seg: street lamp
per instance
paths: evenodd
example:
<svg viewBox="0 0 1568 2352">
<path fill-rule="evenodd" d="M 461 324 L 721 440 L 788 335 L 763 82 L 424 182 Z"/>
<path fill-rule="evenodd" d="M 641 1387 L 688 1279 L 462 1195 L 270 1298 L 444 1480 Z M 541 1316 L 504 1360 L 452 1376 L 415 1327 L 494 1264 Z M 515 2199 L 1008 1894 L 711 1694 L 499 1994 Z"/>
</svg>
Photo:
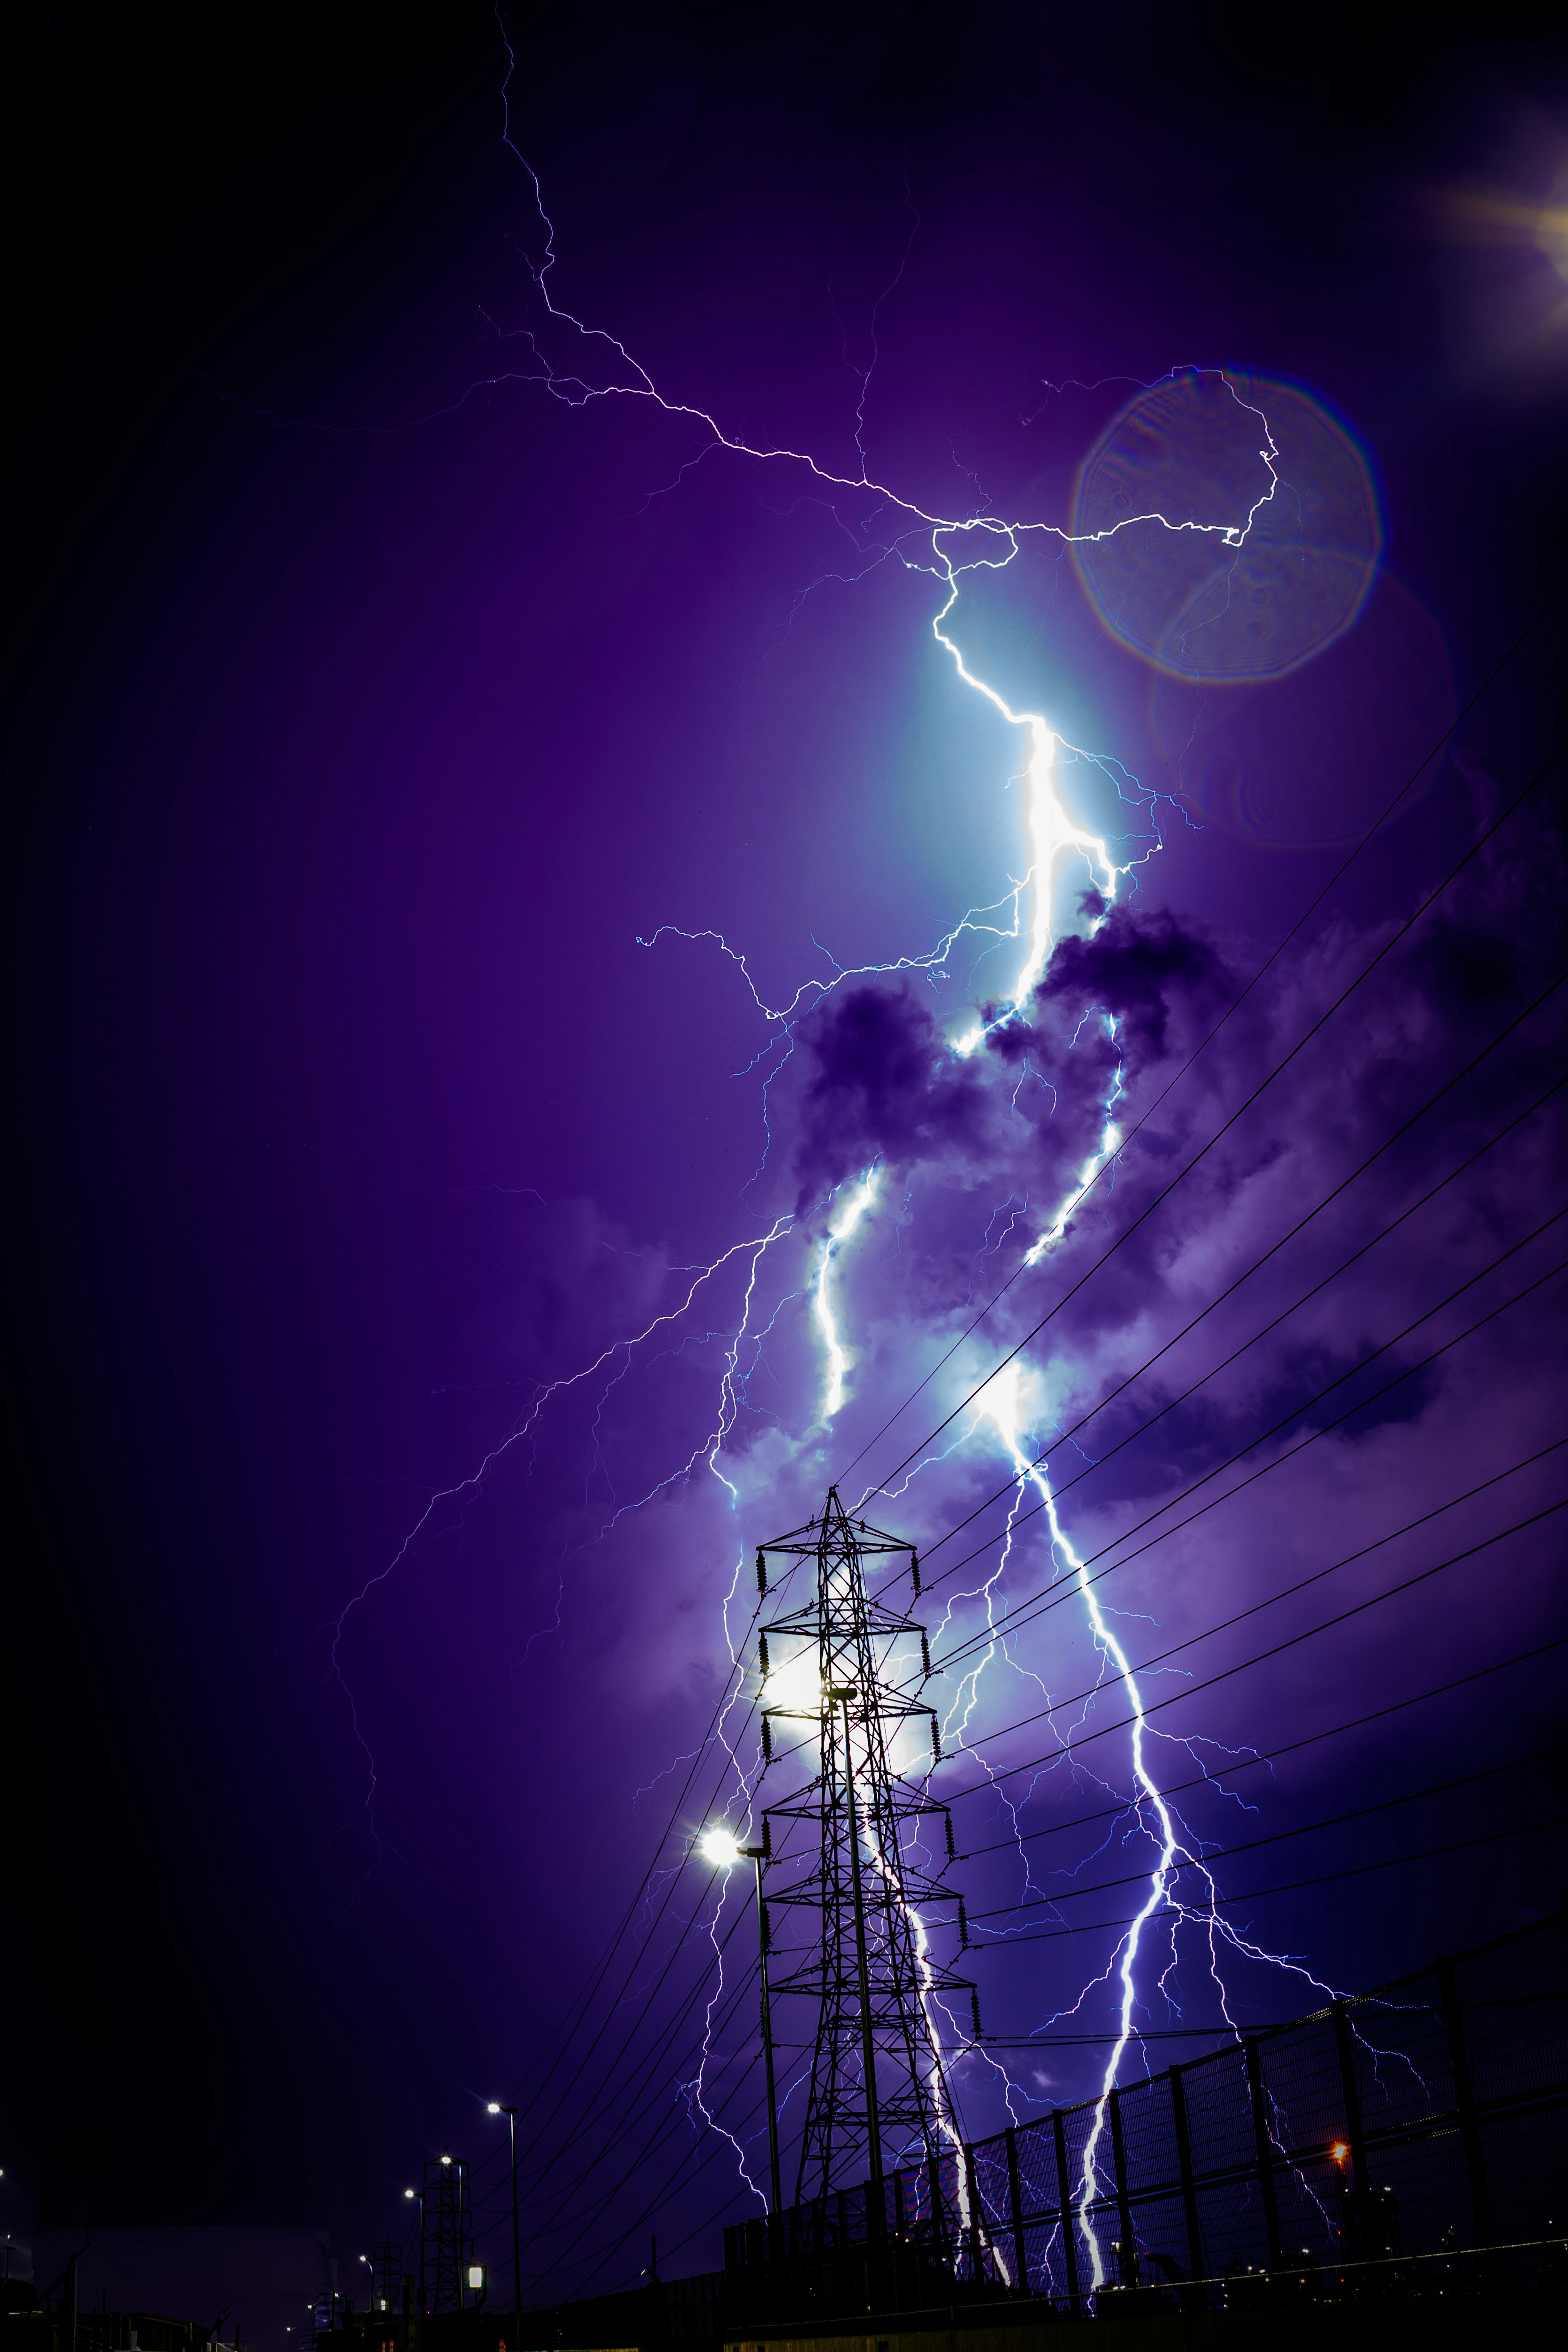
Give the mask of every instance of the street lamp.
<svg viewBox="0 0 1568 2352">
<path fill-rule="evenodd" d="M 521 2345 L 521 2271 L 516 2129 L 517 2107 L 490 2100 L 486 2112 L 495 2116 L 504 2115 L 509 2121 L 513 2274 L 514 2350 Z"/>
<path fill-rule="evenodd" d="M 417 2210 L 416 2221 L 418 2235 L 418 2287 L 419 2307 L 422 2314 L 425 2306 L 425 2288 L 424 2190 L 409 2187 L 403 2191 L 405 2200 L 416 2201 Z"/>
<path fill-rule="evenodd" d="M 705 1858 L 718 1868 L 728 1869 L 742 1859 L 752 1860 L 758 1923 L 761 1982 L 761 2012 L 769 2141 L 772 2211 L 776 2218 L 783 2209 L 769 1971 L 769 1933 L 762 1884 L 763 1866 L 769 1856 L 764 1846 L 742 1846 L 728 1829 L 714 1827 L 704 1833 L 700 1849 Z"/>
</svg>

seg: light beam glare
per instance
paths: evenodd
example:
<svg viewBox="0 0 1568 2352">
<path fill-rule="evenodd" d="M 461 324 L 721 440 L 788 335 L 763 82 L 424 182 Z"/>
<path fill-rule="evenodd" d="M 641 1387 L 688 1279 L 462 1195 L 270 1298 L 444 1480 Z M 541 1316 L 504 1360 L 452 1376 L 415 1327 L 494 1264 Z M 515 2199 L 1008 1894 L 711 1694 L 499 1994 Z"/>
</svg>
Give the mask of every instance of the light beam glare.
<svg viewBox="0 0 1568 2352">
<path fill-rule="evenodd" d="M 880 1172 L 877 1164 L 868 1170 L 823 1240 L 815 1285 L 814 1314 L 821 1335 L 826 1366 L 826 1383 L 818 1423 L 825 1427 L 838 1413 L 844 1400 L 846 1377 L 852 1360 L 839 1336 L 838 1323 L 831 1293 L 830 1276 L 841 1248 L 856 1231 L 875 1199 Z"/>
<path fill-rule="evenodd" d="M 1034 896 L 1028 954 L 1013 987 L 1012 1006 L 1023 1006 L 1044 972 L 1053 942 L 1051 925 L 1055 882 L 1058 860 L 1075 852 L 1084 858 L 1091 882 L 1107 905 L 1113 903 L 1121 873 L 1104 841 L 1077 825 L 1070 817 L 1057 782 L 1058 736 L 1043 713 L 1014 710 L 1002 695 L 970 669 L 955 640 L 943 627 L 959 602 L 961 574 L 970 569 L 1003 569 L 1018 551 L 1016 531 L 1005 530 L 1009 552 L 1000 564 L 984 559 L 959 566 L 936 551 L 945 568 L 949 594 L 931 624 L 934 638 L 950 654 L 961 679 L 987 700 L 1011 726 L 1026 731 L 1027 828 Z M 933 545 L 944 533 L 933 533 Z"/>
</svg>

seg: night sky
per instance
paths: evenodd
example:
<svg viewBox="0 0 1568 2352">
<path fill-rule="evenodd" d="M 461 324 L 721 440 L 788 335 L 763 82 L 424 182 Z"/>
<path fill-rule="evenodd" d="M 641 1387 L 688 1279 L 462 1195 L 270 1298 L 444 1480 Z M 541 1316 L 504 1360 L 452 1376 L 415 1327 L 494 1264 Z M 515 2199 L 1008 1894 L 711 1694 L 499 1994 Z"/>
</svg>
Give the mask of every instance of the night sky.
<svg viewBox="0 0 1568 2352">
<path fill-rule="evenodd" d="M 402 2189 L 449 2144 L 482 2165 L 494 2221 L 498 2127 L 558 2055 L 563 2021 L 629 1920 L 580 2037 L 525 2122 L 528 2294 L 635 2281 L 656 2228 L 670 2270 L 720 2260 L 718 2223 L 761 2210 L 693 2091 L 721 1886 L 682 1857 L 755 1769 L 754 1544 L 804 1520 L 839 1477 L 847 1499 L 919 1543 L 937 1664 L 1053 1575 L 1038 1517 L 1011 1539 L 1003 1410 L 1054 1479 L 1146 1702 L 1169 1702 L 1151 1754 L 1215 1856 L 1225 1918 L 1297 1972 L 1179 1933 L 1168 2004 L 1152 1979 L 1142 2023 L 1268 2022 L 1542 1915 L 1563 1901 L 1563 876 L 1560 583 L 1568 389 L 1568 56 L 1489 10 L 1484 39 L 1441 47 L 1366 13 L 1141 5 L 53 12 L 12 51 L 13 580 L 6 811 L 8 1434 L 5 2224 L 184 2220 L 329 2226 L 342 2255 L 404 2223 Z M 955 2084 L 972 2133 L 1099 2087 L 1106 1969 L 1152 1849 L 1117 1807 L 1128 1791 L 1123 1710 L 1071 1596 L 980 1654 L 953 1655 L 936 1786 L 953 1798 L 990 2057 L 968 2057 Z M 932 639 L 943 568 L 1016 551 L 967 576 L 944 626 L 1011 707 L 1047 715 L 1069 819 L 1118 870 L 1066 856 L 1047 892 L 1057 943 L 1009 1015 L 1034 919 L 1026 739 Z M 1268 487 L 1242 417 L 1273 416 L 1290 517 L 1245 578 L 1158 526 L 1075 555 L 1061 533 L 1152 482 L 1191 520 L 1225 525 Z M 753 2007 L 720 2014 L 706 2097 L 759 2161 Z M 825 1419 L 828 1368 L 811 1299 L 826 1234 L 874 1169 L 866 1212 L 831 1272 L 847 1381 Z M 1102 1140 L 1108 1097 L 1129 1136 L 1039 1263 L 1024 1265 Z M 734 1643 L 736 1767 L 712 1739 Z M 932 532 L 979 515 L 1034 528 L 1015 541 Z M 1124 412 L 1163 400 L 1162 455 Z"/>
</svg>

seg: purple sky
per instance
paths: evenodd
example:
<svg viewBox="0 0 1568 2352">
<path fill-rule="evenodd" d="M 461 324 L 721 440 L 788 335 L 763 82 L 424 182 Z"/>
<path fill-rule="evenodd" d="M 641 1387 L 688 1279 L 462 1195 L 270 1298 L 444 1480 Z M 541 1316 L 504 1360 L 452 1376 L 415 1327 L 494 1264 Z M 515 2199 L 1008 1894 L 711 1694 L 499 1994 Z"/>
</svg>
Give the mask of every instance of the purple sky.
<svg viewBox="0 0 1568 2352">
<path fill-rule="evenodd" d="M 316 104 L 243 119 L 244 199 L 224 182 L 245 275 L 226 305 L 203 273 L 221 268 L 226 216 L 163 291 L 173 321 L 52 551 L 22 670 L 15 1097 L 27 1141 L 13 1228 L 24 1443 L 19 1510 L 38 1592 L 21 1624 L 50 1663 L 13 1820 L 17 1866 L 42 1874 L 69 1971 L 25 1988 L 37 2051 L 9 2126 L 46 2214 L 326 2221 L 342 2250 L 402 2221 L 400 2191 L 447 2141 L 492 2161 L 481 2108 L 536 2069 L 648 1872 L 598 2042 L 529 2120 L 540 2293 L 627 2282 L 656 2227 L 671 2268 L 718 2260 L 717 2223 L 760 2209 L 682 2101 L 714 1890 L 689 1867 L 664 1903 L 722 1753 L 675 1802 L 746 1630 L 750 1548 L 817 1507 L 828 1479 L 932 1553 L 927 1610 L 955 1649 L 999 1565 L 1009 1459 L 993 1421 L 969 1409 L 921 1442 L 1068 1292 L 1020 1362 L 1020 1426 L 1052 1465 L 1083 1554 L 1143 1546 L 1101 1589 L 1134 1663 L 1194 1643 L 1143 1680 L 1165 1782 L 1270 1751 L 1534 1649 L 1561 1632 L 1550 1518 L 1277 1657 L 1183 1697 L 1200 1682 L 1539 1512 L 1561 1496 L 1561 804 L 1539 788 L 1406 935 L 1399 928 L 1555 750 L 1550 516 L 1561 511 L 1562 244 L 1532 229 L 1568 162 L 1561 60 L 1501 43 L 1322 69 L 1144 11 L 1145 45 L 988 10 L 542 18 L 517 27 L 511 136 L 540 174 L 555 300 L 737 443 L 809 452 L 816 467 L 715 447 L 692 418 L 630 394 L 580 400 L 635 378 L 626 360 L 543 312 L 546 231 L 527 171 L 501 137 L 503 54 L 480 14 L 421 87 L 416 49 L 366 95 L 334 50 Z M 1219 687 L 1171 676 L 1107 629 L 1058 536 L 966 583 L 950 626 L 969 667 L 1081 755 L 1061 753 L 1058 785 L 1123 872 L 1102 923 L 1065 860 L 1048 968 L 968 1055 L 975 1008 L 1010 1000 L 1026 942 L 962 934 L 1029 866 L 1026 746 L 932 639 L 942 593 L 915 509 L 1060 530 L 1080 466 L 1140 388 L 1175 368 L 1298 388 L 1362 454 L 1384 551 L 1358 618 L 1288 677 Z M 1561 1739 L 1555 1652 L 1180 1799 L 1193 1835 L 1224 1848 L 1538 1757 Z M 1499 1840 L 1227 1911 L 1257 1942 L 1342 1988 L 1363 1985 L 1553 1906 L 1561 1837 Z M 1120 1919 L 1148 1841 L 1095 1813 L 1128 1786 L 1124 1735 L 1004 1786 L 1058 1836 L 1010 1850 L 999 1800 L 956 1806 L 976 1930 Z M 1080 1604 L 1051 1610 L 967 1689 L 956 1661 L 936 1688 L 995 1771 L 1115 1720 Z M 1562 1772 L 1524 1769 L 1215 1864 L 1226 1892 L 1261 1890 L 1555 1818 Z M 1075 2001 L 1114 1931 L 1033 1943 L 976 1962 L 988 2030 L 1011 2041 Z M 1104 2046 L 1000 2050 L 955 2078 L 968 2129 L 1097 2086 Z M 833 1267 L 847 1379 L 826 1424 L 809 1294 L 829 1221 L 875 1165 L 875 1200 Z M 1119 1022 L 1122 1127 L 1141 1126 L 1037 1265 L 1017 1271 L 1100 1141 Z M 756 2161 L 750 1998 L 719 2032 L 714 2095 Z M 1236 2014 L 1252 2022 L 1316 2005 L 1300 1977 L 1226 1962 Z M 1101 1411 L 1111 1391 L 1437 1097 L 1328 1208 Z M 1142 1213 L 1384 948 L 1363 983 L 1165 1202 Z M 1205 1946 L 1145 2023 L 1207 2025 L 1219 2014 Z M 1019 1528 L 995 1592 L 1019 1605 L 1049 1580 L 1038 1522 Z M 1507 655 L 1509 663 L 1342 880 L 1345 854 Z M 112 2116 L 74 2135 L 50 2119 L 48 2084 L 113 2084 Z M 1258 591 L 1269 625 L 1311 636 L 1309 591 L 1286 569 Z M 349 188 L 320 179 L 340 101 L 369 158 Z M 91 445 L 85 338 L 55 467 Z M 1395 1539 L 1229 1632 L 1205 1631 L 1385 1536 Z M 267 246 L 267 159 L 307 191 Z M 1249 979 L 1329 888 L 1189 1074 L 1182 1066 Z M 980 1307 L 1016 1273 L 1002 1304 L 879 1435 Z M 1248 1487 L 1151 1543 L 1234 1481 L 1338 1424 Z M 134 2119 L 152 2102 L 154 2186 L 137 2175 Z M 1112 2024 L 1109 1995 L 1086 2002 L 1082 2031 Z"/>
</svg>

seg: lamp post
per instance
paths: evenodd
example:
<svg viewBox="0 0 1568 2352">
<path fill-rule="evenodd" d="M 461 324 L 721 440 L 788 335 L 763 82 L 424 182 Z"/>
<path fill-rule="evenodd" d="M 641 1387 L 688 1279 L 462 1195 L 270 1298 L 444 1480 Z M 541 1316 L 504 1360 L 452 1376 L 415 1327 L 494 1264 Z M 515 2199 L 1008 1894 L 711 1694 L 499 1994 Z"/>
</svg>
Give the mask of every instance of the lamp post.
<svg viewBox="0 0 1568 2352">
<path fill-rule="evenodd" d="M 762 1885 L 763 1867 L 769 1855 L 763 1846 L 742 1846 L 728 1830 L 712 1829 L 703 1836 L 700 1850 L 707 1860 L 726 1870 L 742 1858 L 752 1860 L 758 1924 L 761 1983 L 761 2014 L 769 2143 L 772 2211 L 776 2218 L 783 2209 L 769 1970 L 769 1937 Z"/>
<path fill-rule="evenodd" d="M 408 2188 L 404 2190 L 405 2200 L 416 2201 L 416 2223 L 418 2234 L 418 2292 L 419 2310 L 423 2316 L 425 2306 L 425 2285 L 424 2198 L 422 2189 Z"/>
<path fill-rule="evenodd" d="M 491 2101 L 488 2105 L 488 2112 L 493 2115 L 504 2115 L 509 2122 L 513 2277 L 514 2352 L 520 2352 L 521 2339 L 520 2229 L 516 2137 L 517 2107 Z"/>
</svg>

